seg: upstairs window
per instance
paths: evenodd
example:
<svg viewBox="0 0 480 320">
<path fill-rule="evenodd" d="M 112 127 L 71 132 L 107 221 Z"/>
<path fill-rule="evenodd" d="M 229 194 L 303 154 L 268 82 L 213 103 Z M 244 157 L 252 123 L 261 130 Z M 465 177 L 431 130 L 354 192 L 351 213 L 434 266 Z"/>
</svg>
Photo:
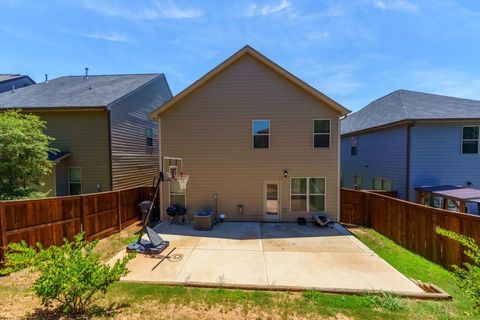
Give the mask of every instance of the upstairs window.
<svg viewBox="0 0 480 320">
<path fill-rule="evenodd" d="M 358 142 L 357 141 L 357 137 L 352 137 L 350 138 L 351 146 L 351 154 L 352 156 L 356 156 L 357 154 L 357 146 Z"/>
<path fill-rule="evenodd" d="M 146 146 L 152 147 L 153 145 L 153 129 L 151 128 L 146 128 Z"/>
<path fill-rule="evenodd" d="M 265 148 L 269 148 L 270 144 L 270 120 L 253 120 L 252 123 L 252 127 L 253 147 L 256 149 Z"/>
<path fill-rule="evenodd" d="M 480 126 L 463 126 L 462 129 L 462 154 L 478 154 L 479 152 L 479 136 Z"/>
<path fill-rule="evenodd" d="M 329 148 L 330 146 L 330 120 L 328 119 L 317 119 L 313 121 L 315 122 L 314 123 L 313 142 L 314 148 Z"/>
</svg>

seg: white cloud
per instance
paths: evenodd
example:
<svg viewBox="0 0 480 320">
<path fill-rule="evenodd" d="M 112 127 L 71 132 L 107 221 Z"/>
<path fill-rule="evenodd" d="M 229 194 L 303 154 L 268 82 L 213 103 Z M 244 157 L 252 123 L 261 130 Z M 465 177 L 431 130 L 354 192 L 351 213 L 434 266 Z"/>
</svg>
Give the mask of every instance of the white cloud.
<svg viewBox="0 0 480 320">
<path fill-rule="evenodd" d="M 248 7 L 247 10 L 246 15 L 250 17 L 253 16 L 265 16 L 278 13 L 282 11 L 286 10 L 291 7 L 291 3 L 287 0 L 282 0 L 278 3 L 269 5 L 260 5 L 251 3 Z"/>
<path fill-rule="evenodd" d="M 414 12 L 418 10 L 418 6 L 417 5 L 406 0 L 378 0 L 373 3 L 373 6 L 378 9 L 383 10 L 403 11 L 404 12 Z"/>
<path fill-rule="evenodd" d="M 79 34 L 79 36 L 82 36 L 87 38 L 117 42 L 127 43 L 131 42 L 131 39 L 124 35 L 116 33 L 115 33 L 114 33 L 92 32 L 94 33 Z"/>
<path fill-rule="evenodd" d="M 416 84 L 416 87 L 421 90 L 433 93 L 466 98 L 476 99 L 480 99 L 480 77 L 469 73 L 460 71 L 453 68 L 445 68 L 443 69 L 415 69 L 408 72 L 406 82 Z"/>
<path fill-rule="evenodd" d="M 83 0 L 83 6 L 89 10 L 110 16 L 114 16 L 134 20 L 144 20 L 167 19 L 189 19 L 198 18 L 203 15 L 203 10 L 196 8 L 181 8 L 175 5 L 172 1 L 168 0 L 161 1 L 159 0 L 155 1 L 149 6 L 140 6 L 136 1 L 133 6 L 127 6 L 128 2 L 122 4 L 116 1 L 106 0 Z"/>
</svg>

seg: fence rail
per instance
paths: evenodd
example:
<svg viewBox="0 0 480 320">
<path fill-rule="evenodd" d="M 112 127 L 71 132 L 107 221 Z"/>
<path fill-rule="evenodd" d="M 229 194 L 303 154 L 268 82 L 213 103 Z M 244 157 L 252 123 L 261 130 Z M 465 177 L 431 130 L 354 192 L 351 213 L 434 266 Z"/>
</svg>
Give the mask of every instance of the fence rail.
<svg viewBox="0 0 480 320">
<path fill-rule="evenodd" d="M 138 203 L 144 200 L 148 200 L 153 190 L 149 187 L 139 187 L 124 190 L 72 196 L 27 200 L 0 201 L 0 261 L 4 261 L 4 253 L 9 243 L 18 242 L 25 240 L 30 246 L 38 242 L 45 246 L 63 244 L 63 238 L 72 239 L 74 235 L 83 230 L 88 241 L 105 237 L 123 229 L 138 220 L 139 216 Z"/>
<path fill-rule="evenodd" d="M 373 192 L 341 189 L 341 207 L 340 222 L 370 227 L 391 239 L 402 246 L 432 261 L 447 267 L 453 264 L 458 265 L 468 260 L 463 253 L 461 246 L 457 242 L 438 235 L 434 232 L 437 226 L 471 237 L 480 245 L 480 217 L 477 216 L 428 207 Z"/>
</svg>

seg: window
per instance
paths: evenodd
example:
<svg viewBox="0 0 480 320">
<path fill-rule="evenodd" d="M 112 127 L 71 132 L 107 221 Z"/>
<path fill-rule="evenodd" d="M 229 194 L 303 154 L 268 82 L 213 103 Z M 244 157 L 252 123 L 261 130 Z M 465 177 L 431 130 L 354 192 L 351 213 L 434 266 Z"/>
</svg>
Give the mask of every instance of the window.
<svg viewBox="0 0 480 320">
<path fill-rule="evenodd" d="M 259 148 L 269 148 L 270 140 L 269 142 L 270 132 L 270 120 L 254 120 L 253 119 L 252 124 L 253 147 L 256 149 Z"/>
<path fill-rule="evenodd" d="M 389 179 L 377 178 L 373 178 L 372 185 L 372 189 L 375 190 L 391 191 L 392 185 L 391 180 Z"/>
<path fill-rule="evenodd" d="M 319 119 L 321 120 L 314 120 L 314 129 L 313 136 L 314 144 L 314 148 L 329 148 L 330 146 L 330 120 L 328 119 L 323 120 Z"/>
<path fill-rule="evenodd" d="M 480 126 L 463 126 L 462 129 L 462 154 L 478 154 L 479 152 L 479 132 Z"/>
<path fill-rule="evenodd" d="M 71 195 L 78 195 L 82 193 L 82 185 L 81 172 L 81 168 L 79 167 L 69 167 L 68 170 L 69 193 Z"/>
<path fill-rule="evenodd" d="M 177 180 L 173 180 L 171 181 L 170 182 L 170 186 L 169 190 L 170 194 L 169 199 L 170 197 L 170 205 L 180 205 L 184 207 L 186 207 L 186 191 L 185 189 L 181 189 L 180 186 L 179 182 Z"/>
<path fill-rule="evenodd" d="M 358 142 L 357 137 L 356 138 L 355 136 L 350 138 L 351 146 L 351 154 L 352 156 L 356 156 L 357 154 L 357 150 L 358 152 L 357 146 Z"/>
<path fill-rule="evenodd" d="M 357 189 L 361 189 L 362 187 L 362 176 L 360 175 L 355 175 L 354 178 L 354 188 Z"/>
<path fill-rule="evenodd" d="M 153 129 L 151 128 L 146 128 L 146 145 L 150 147 L 153 146 Z"/>
<path fill-rule="evenodd" d="M 325 178 L 291 178 L 291 211 L 303 211 L 307 212 L 314 211 L 325 211 Z"/>
</svg>

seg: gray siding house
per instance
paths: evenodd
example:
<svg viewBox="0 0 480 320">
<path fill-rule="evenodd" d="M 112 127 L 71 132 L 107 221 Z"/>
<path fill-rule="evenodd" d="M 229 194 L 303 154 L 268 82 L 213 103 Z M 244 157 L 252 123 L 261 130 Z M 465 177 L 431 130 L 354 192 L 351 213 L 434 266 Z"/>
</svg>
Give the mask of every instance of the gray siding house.
<svg viewBox="0 0 480 320">
<path fill-rule="evenodd" d="M 117 75 L 66 76 L 0 94 L 0 110 L 19 108 L 26 112 L 37 115 L 45 121 L 47 126 L 46 133 L 55 139 L 51 145 L 61 151 L 48 157 L 56 164 L 52 173 L 44 178 L 43 190 L 57 196 L 123 189 L 143 185 L 151 185 L 155 175 L 158 175 L 158 124 L 148 116 L 154 110 L 173 96 L 163 74 L 129 74 Z"/>
<path fill-rule="evenodd" d="M 0 74 L 0 93 L 3 92 L 10 91 L 21 88 L 31 85 L 36 83 L 30 77 L 26 75 L 14 74 Z"/>
<path fill-rule="evenodd" d="M 342 186 L 349 188 L 395 190 L 399 198 L 417 201 L 415 188 L 423 186 L 454 185 L 480 188 L 480 151 L 479 142 L 480 120 L 480 101 L 471 100 L 404 90 L 398 90 L 373 102 L 342 120 L 341 137 L 341 156 Z"/>
</svg>

